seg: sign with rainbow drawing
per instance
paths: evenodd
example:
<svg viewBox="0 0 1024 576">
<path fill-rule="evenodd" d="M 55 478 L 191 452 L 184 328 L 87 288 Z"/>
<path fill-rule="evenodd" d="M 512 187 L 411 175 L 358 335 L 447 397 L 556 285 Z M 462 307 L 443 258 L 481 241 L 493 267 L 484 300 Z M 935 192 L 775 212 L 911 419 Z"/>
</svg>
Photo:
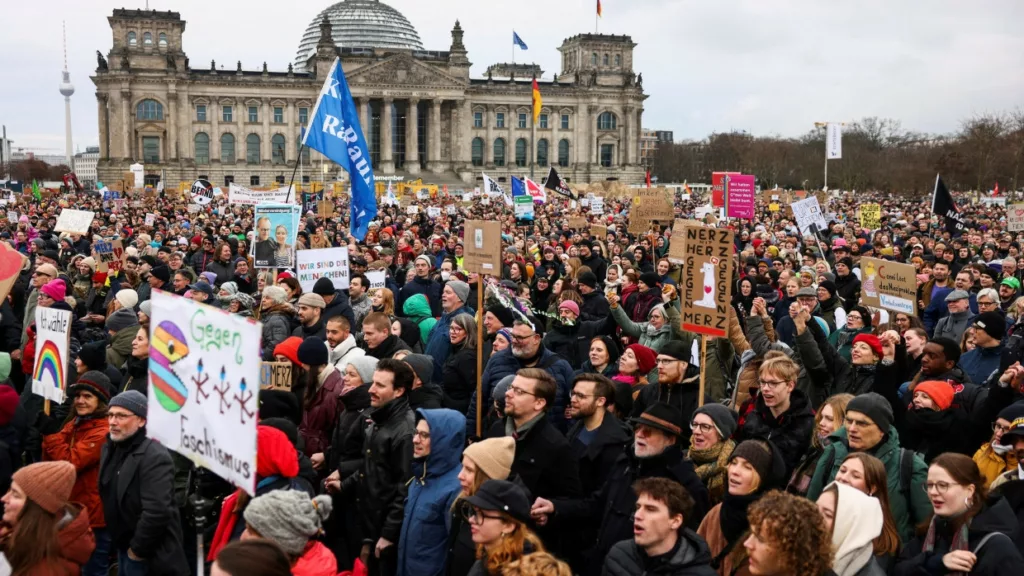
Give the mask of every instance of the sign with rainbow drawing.
<svg viewBox="0 0 1024 576">
<path fill-rule="evenodd" d="M 71 312 L 49 308 L 37 307 L 35 313 L 36 334 L 34 367 L 32 374 L 32 392 L 54 402 L 62 403 L 65 399 L 69 362 L 68 340 L 71 321 Z"/>
<path fill-rule="evenodd" d="M 224 311 L 161 291 L 153 291 L 150 325 L 149 393 L 147 425 L 149 436 L 254 496 L 256 482 L 256 434 L 261 363 L 261 325 Z"/>
</svg>

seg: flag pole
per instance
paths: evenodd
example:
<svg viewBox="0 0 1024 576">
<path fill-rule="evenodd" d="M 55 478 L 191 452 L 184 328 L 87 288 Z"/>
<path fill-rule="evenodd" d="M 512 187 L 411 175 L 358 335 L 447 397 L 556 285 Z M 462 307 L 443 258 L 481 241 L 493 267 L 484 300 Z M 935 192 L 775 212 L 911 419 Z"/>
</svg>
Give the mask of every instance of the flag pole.
<svg viewBox="0 0 1024 576">
<path fill-rule="evenodd" d="M 535 144 L 536 126 L 536 113 L 535 115 L 531 109 L 531 117 L 533 118 L 531 130 L 531 137 L 530 150 L 531 154 L 530 163 L 530 179 L 533 180 L 535 176 L 534 175 L 536 156 Z"/>
</svg>

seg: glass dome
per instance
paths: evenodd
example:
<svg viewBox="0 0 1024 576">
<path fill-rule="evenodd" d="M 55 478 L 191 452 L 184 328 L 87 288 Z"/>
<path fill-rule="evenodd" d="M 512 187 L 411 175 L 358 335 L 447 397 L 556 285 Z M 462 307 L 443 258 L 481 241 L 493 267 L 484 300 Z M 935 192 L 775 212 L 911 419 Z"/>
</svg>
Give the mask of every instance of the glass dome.
<svg viewBox="0 0 1024 576">
<path fill-rule="evenodd" d="M 417 50 L 424 50 L 417 31 L 401 13 L 392 7 L 377 0 L 343 0 L 320 12 L 311 22 L 305 32 L 298 48 L 294 67 L 296 71 L 304 71 L 307 58 L 313 54 L 320 36 L 320 24 L 326 13 L 332 26 L 332 37 L 336 46 L 350 48 L 383 48 Z"/>
</svg>

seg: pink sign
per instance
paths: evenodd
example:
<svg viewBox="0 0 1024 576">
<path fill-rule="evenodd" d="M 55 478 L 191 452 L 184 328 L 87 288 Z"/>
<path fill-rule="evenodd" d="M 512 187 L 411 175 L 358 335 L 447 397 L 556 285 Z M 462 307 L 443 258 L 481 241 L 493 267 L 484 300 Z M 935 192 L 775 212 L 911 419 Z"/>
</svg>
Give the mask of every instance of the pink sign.
<svg viewBox="0 0 1024 576">
<path fill-rule="evenodd" d="M 728 212 L 727 217 L 734 218 L 738 218 L 753 219 L 755 214 L 755 177 L 752 175 L 733 175 L 729 177 L 727 189 L 728 195 Z"/>
</svg>

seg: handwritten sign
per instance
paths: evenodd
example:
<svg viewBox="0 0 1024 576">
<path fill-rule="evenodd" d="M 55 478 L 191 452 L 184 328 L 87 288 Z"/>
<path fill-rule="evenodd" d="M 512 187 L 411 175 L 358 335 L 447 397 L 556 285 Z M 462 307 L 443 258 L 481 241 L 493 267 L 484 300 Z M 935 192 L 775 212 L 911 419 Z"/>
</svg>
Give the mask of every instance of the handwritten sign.
<svg viewBox="0 0 1024 576">
<path fill-rule="evenodd" d="M 115 271 L 119 271 L 122 267 L 126 254 L 123 248 L 122 240 L 100 240 L 94 243 L 93 247 L 96 254 L 98 271 L 102 272 Z"/>
<path fill-rule="evenodd" d="M 95 216 L 94 212 L 64 208 L 59 215 L 54 230 L 60 232 L 66 232 L 78 234 L 83 234 L 87 233 Z"/>
<path fill-rule="evenodd" d="M 728 309 L 731 301 L 733 265 L 733 232 L 727 229 L 711 228 L 689 223 L 683 227 L 684 264 L 689 273 L 685 275 L 681 292 L 681 326 L 683 330 L 715 337 L 727 336 Z"/>
<path fill-rule="evenodd" d="M 1019 231 L 1024 231 L 1024 202 L 1008 205 L 1006 213 L 1008 230 L 1012 232 Z"/>
<path fill-rule="evenodd" d="M 916 270 L 913 265 L 899 263 L 867 257 L 862 257 L 860 262 L 863 280 L 862 285 L 862 299 L 865 304 L 878 308 L 882 308 L 894 312 L 900 312 L 916 316 L 917 293 Z"/>
<path fill-rule="evenodd" d="M 791 206 L 796 220 L 802 235 L 810 234 L 810 227 L 813 223 L 820 230 L 827 230 L 827 225 L 816 197 L 812 196 L 792 203 Z"/>
<path fill-rule="evenodd" d="M 378 270 L 374 271 L 368 271 L 364 273 L 369 283 L 369 288 L 372 289 L 384 288 L 386 285 L 386 273 L 382 270 Z"/>
<path fill-rule="evenodd" d="M 259 384 L 261 390 L 283 390 L 290 391 L 292 386 L 292 366 L 291 362 L 260 362 L 260 379 Z"/>
<path fill-rule="evenodd" d="M 587 219 L 583 217 L 570 217 L 567 221 L 568 227 L 573 230 L 580 231 L 586 228 L 588 224 Z"/>
<path fill-rule="evenodd" d="M 32 373 L 32 392 L 54 402 L 62 403 L 65 398 L 69 365 L 69 335 L 72 320 L 71 311 L 39 307 L 35 311 L 36 334 L 34 367 Z"/>
<path fill-rule="evenodd" d="M 350 279 L 348 248 L 344 247 L 307 250 L 300 250 L 296 251 L 297 265 L 297 278 L 304 292 L 311 292 L 317 280 L 323 277 L 329 278 L 336 289 L 348 289 Z"/>
<path fill-rule="evenodd" d="M 860 206 L 860 217 L 861 227 L 870 230 L 878 230 L 881 226 L 881 205 L 877 203 L 865 203 Z"/>
</svg>

